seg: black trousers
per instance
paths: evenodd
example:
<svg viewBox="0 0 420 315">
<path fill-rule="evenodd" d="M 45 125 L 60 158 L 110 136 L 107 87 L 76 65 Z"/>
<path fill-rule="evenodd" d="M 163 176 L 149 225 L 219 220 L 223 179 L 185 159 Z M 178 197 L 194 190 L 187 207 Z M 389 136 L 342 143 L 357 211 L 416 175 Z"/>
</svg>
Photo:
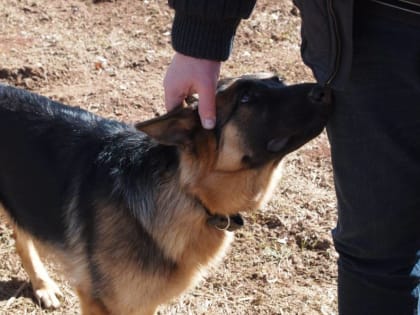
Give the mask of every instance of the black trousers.
<svg viewBox="0 0 420 315">
<path fill-rule="evenodd" d="M 338 205 L 338 223 L 333 232 L 334 243 L 339 254 L 338 299 L 340 315 L 404 315 L 418 314 L 418 303 L 420 271 L 420 27 L 382 17 L 356 15 L 354 34 L 354 58 L 351 77 L 344 92 L 335 92 L 335 112 L 327 128 L 331 146 Z"/>
</svg>

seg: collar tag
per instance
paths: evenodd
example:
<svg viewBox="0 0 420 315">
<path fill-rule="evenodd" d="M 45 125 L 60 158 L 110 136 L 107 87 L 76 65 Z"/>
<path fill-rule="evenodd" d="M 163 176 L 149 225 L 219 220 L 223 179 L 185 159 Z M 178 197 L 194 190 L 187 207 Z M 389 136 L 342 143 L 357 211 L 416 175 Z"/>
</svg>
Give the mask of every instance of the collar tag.
<svg viewBox="0 0 420 315">
<path fill-rule="evenodd" d="M 240 214 L 236 214 L 236 215 L 225 216 L 219 215 L 212 215 L 207 219 L 207 223 L 212 226 L 220 230 L 227 231 L 234 231 L 240 228 L 244 225 L 244 221 L 241 215 Z"/>
</svg>

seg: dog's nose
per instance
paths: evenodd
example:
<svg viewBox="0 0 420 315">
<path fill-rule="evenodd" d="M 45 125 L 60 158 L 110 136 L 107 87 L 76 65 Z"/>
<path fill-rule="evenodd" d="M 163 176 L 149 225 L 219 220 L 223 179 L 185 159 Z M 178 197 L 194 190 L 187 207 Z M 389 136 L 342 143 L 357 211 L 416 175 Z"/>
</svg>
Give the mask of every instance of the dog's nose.
<svg viewBox="0 0 420 315">
<path fill-rule="evenodd" d="M 313 104 L 317 105 L 318 110 L 320 110 L 320 114 L 321 113 L 327 117 L 330 117 L 333 111 L 333 94 L 331 90 L 331 88 L 318 85 L 315 85 L 310 91 L 308 96 L 310 100 Z"/>
<path fill-rule="evenodd" d="M 327 105 L 331 105 L 332 103 L 332 93 L 330 88 L 325 86 L 315 85 L 311 90 L 309 93 L 309 97 L 313 103 L 319 103 Z"/>
</svg>

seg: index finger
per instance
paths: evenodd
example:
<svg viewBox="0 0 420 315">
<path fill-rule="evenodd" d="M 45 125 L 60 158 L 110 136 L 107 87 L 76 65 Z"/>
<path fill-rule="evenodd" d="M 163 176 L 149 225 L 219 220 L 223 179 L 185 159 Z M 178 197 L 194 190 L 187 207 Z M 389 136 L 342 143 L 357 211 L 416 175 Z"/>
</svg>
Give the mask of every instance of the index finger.
<svg viewBox="0 0 420 315">
<path fill-rule="evenodd" d="M 197 92 L 199 96 L 198 110 L 202 126 L 206 129 L 214 129 L 216 122 L 216 103 L 215 105 L 216 96 L 215 98 L 216 88 L 215 84 L 210 84 L 205 87 L 198 89 Z"/>
</svg>

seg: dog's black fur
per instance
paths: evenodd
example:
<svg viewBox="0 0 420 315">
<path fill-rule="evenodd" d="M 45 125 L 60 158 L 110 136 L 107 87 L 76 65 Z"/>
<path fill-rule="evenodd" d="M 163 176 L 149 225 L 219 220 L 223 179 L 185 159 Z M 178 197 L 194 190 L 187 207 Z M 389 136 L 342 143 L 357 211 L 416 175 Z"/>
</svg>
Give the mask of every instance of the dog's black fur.
<svg viewBox="0 0 420 315">
<path fill-rule="evenodd" d="M 176 168 L 177 154 L 175 148 L 168 146 L 160 146 L 144 134 L 137 131 L 131 126 L 116 121 L 104 119 L 79 108 L 66 106 L 41 96 L 10 87 L 0 86 L 0 142 L 3 148 L 0 158 L 0 194 L 2 203 L 7 207 L 18 224 L 46 241 L 63 243 L 66 226 L 62 207 L 71 201 L 69 196 L 79 195 L 80 203 L 75 207 L 78 217 L 83 217 L 85 222 L 91 222 L 89 208 L 98 197 L 102 199 L 115 198 L 122 202 L 147 202 L 151 197 L 153 187 L 149 186 L 152 178 L 160 174 L 153 174 L 165 164 L 164 170 L 170 170 Z M 137 189 L 142 192 L 135 196 L 125 196 L 126 192 L 118 189 L 124 186 L 134 188 L 133 194 Z M 105 193 L 101 196 L 90 196 L 92 187 L 98 194 Z M 121 179 L 126 182 L 118 184 Z M 91 224 L 86 224 L 87 229 Z"/>
<path fill-rule="evenodd" d="M 133 210 L 132 217 L 140 219 L 138 226 L 138 234 L 132 236 L 132 241 L 147 244 L 148 251 L 138 252 L 143 268 L 152 269 L 176 265 L 163 254 L 150 236 L 142 226 L 140 218 L 150 217 L 152 213 L 135 213 L 134 210 L 152 211 L 155 187 L 162 177 L 175 172 L 178 165 L 178 155 L 175 147 L 159 145 L 149 137 L 138 131 L 132 126 L 112 120 L 105 119 L 79 108 L 67 106 L 44 97 L 21 90 L 0 85 L 0 143 L 4 149 L 0 155 L 0 202 L 10 211 L 10 215 L 22 229 L 27 230 L 42 241 L 58 244 L 62 247 L 68 246 L 68 219 L 65 209 L 71 204 L 72 210 L 71 214 L 78 223 L 87 244 L 88 256 L 96 244 L 93 206 L 99 200 L 113 204 L 121 204 L 123 208 Z"/>
</svg>

